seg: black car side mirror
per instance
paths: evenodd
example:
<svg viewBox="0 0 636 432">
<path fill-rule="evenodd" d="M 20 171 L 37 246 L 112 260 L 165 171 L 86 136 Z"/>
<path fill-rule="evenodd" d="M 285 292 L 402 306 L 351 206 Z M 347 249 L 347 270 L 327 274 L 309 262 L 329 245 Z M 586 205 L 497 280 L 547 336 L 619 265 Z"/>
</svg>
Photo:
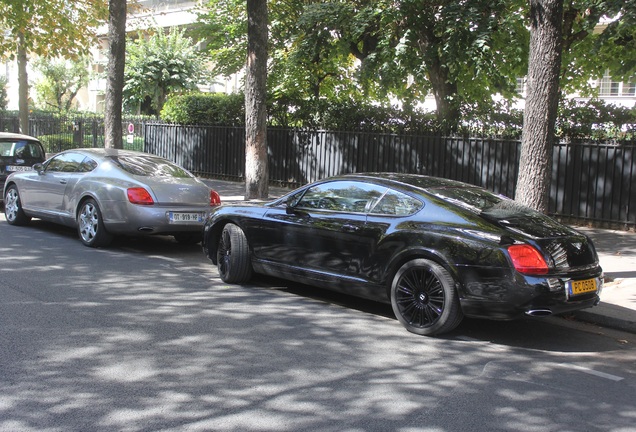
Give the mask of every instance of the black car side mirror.
<svg viewBox="0 0 636 432">
<path fill-rule="evenodd" d="M 286 213 L 289 214 L 294 214 L 295 212 L 295 206 L 297 202 L 298 201 L 294 198 L 296 197 L 290 197 L 286 202 Z"/>
</svg>

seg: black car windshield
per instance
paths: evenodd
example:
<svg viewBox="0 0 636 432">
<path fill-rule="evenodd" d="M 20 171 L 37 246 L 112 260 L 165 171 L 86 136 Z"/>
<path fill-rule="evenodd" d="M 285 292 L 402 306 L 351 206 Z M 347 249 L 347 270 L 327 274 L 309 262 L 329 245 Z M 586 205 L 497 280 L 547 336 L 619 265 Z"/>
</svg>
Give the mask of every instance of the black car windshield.
<svg viewBox="0 0 636 432">
<path fill-rule="evenodd" d="M 139 176 L 156 177 L 190 178 L 194 176 L 182 168 L 163 159 L 150 156 L 140 155 L 120 155 L 110 157 L 110 159 L 128 173 Z"/>
<path fill-rule="evenodd" d="M 497 219 L 509 218 L 515 216 L 534 216 L 537 212 L 504 196 L 495 194 L 486 190 L 475 188 L 444 187 L 428 189 L 433 195 L 445 201 L 459 206 L 478 214 L 490 216 Z"/>
</svg>

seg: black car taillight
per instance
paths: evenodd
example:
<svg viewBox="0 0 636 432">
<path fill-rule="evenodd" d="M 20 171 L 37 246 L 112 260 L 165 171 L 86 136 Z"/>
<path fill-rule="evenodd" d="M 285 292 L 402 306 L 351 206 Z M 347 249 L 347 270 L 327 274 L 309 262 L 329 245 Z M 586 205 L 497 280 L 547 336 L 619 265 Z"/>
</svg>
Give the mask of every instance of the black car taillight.
<svg viewBox="0 0 636 432">
<path fill-rule="evenodd" d="M 509 254 L 512 261 L 513 265 L 517 271 L 523 274 L 534 274 L 539 275 L 548 273 L 548 266 L 542 254 L 533 246 L 526 244 L 520 244 L 518 245 L 512 245 L 507 248 Z"/>
</svg>

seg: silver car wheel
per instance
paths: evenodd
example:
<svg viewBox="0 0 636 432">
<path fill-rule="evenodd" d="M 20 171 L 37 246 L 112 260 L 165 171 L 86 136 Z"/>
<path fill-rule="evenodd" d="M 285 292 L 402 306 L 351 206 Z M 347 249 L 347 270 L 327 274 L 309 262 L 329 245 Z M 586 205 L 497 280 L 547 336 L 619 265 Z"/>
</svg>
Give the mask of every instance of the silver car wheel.
<svg viewBox="0 0 636 432">
<path fill-rule="evenodd" d="M 7 188 L 4 200 L 4 210 L 6 221 L 11 225 L 27 225 L 31 219 L 22 209 L 21 201 L 17 186 L 11 185 Z"/>
<path fill-rule="evenodd" d="M 113 237 L 106 229 L 104 225 L 102 215 L 99 207 L 97 203 L 94 199 L 90 198 L 83 202 L 79 210 L 77 218 L 77 231 L 83 244 L 90 247 L 94 247 L 107 246 L 111 241 Z"/>
<path fill-rule="evenodd" d="M 16 190 L 11 187 L 7 192 L 5 199 L 5 216 L 8 222 L 12 222 L 16 220 L 18 209 L 19 211 L 18 202 L 18 194 Z"/>
<path fill-rule="evenodd" d="M 79 228 L 80 235 L 82 239 L 85 243 L 91 243 L 97 234 L 99 223 L 97 212 L 95 205 L 91 202 L 87 202 L 82 208 L 79 217 Z"/>
</svg>

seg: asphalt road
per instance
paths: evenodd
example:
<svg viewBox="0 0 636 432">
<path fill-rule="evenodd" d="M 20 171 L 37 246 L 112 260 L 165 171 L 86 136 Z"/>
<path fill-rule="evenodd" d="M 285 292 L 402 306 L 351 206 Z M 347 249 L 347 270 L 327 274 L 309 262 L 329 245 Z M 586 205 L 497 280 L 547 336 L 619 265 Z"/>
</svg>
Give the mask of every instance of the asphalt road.
<svg viewBox="0 0 636 432">
<path fill-rule="evenodd" d="M 182 246 L 168 238 L 120 239 L 109 249 L 91 249 L 81 245 L 74 231 L 37 221 L 28 227 L 12 227 L 0 215 L 0 431 L 530 431 L 636 431 L 636 336 L 553 317 L 509 322 L 466 320 L 453 333 L 435 339 L 408 334 L 391 314 L 390 307 L 339 296 L 274 279 L 255 278 L 249 286 L 226 286 L 198 246 Z"/>
</svg>

